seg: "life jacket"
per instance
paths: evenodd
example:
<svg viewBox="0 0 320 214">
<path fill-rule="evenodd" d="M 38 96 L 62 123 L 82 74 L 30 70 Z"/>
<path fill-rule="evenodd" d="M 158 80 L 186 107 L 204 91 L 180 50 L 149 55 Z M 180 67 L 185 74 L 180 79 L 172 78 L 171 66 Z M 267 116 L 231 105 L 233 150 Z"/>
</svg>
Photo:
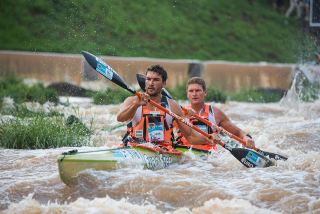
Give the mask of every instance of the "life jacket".
<svg viewBox="0 0 320 214">
<path fill-rule="evenodd" d="M 140 141 L 141 142 L 149 142 L 160 146 L 169 150 L 172 150 L 173 134 L 173 117 L 163 111 L 159 109 L 153 110 L 148 109 L 147 106 L 140 106 L 136 111 L 134 116 L 127 126 L 127 132 L 124 139 L 128 139 L 127 143 L 133 140 L 135 143 Z M 162 96 L 161 101 L 161 105 L 166 108 L 170 109 L 170 105 L 167 98 L 164 96 Z"/>
<path fill-rule="evenodd" d="M 177 140 L 179 145 L 188 146 L 194 148 L 206 150 L 213 150 L 211 149 L 217 150 L 217 146 L 215 145 L 194 145 L 187 141 L 187 140 L 184 136 L 183 137 L 181 132 L 178 132 L 178 138 Z M 205 103 L 204 107 L 204 111 L 202 111 L 200 116 L 205 119 L 212 123 L 212 124 L 216 124 L 213 107 L 212 105 L 208 104 Z M 192 124 L 196 126 L 203 131 L 209 134 L 216 132 L 216 130 L 213 130 L 212 127 L 209 126 L 203 122 L 199 120 L 194 117 L 192 117 L 189 119 Z M 192 110 L 191 105 L 184 107 L 189 110 Z"/>
</svg>

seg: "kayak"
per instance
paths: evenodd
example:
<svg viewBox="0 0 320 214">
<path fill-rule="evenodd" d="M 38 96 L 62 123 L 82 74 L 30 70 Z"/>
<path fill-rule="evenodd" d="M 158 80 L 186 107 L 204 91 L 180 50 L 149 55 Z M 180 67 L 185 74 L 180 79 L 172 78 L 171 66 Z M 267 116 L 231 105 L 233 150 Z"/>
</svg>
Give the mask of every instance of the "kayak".
<svg viewBox="0 0 320 214">
<path fill-rule="evenodd" d="M 122 147 L 111 149 L 88 151 L 83 151 L 73 150 L 65 152 L 58 156 L 58 165 L 60 178 L 65 184 L 70 185 L 77 183 L 77 175 L 81 172 L 89 169 L 110 171 L 122 168 L 137 168 L 137 167 L 154 170 L 165 168 L 172 164 L 182 162 L 186 159 L 185 152 L 189 151 L 200 156 L 207 156 L 209 152 L 205 150 L 190 149 L 190 147 L 182 146 L 177 147 L 174 151 L 170 151 L 164 150 L 158 147 L 150 147 L 143 145 Z"/>
<path fill-rule="evenodd" d="M 153 170 L 162 169 L 171 165 L 171 164 L 184 162 L 187 158 L 187 154 L 191 153 L 202 159 L 206 159 L 213 149 L 211 151 L 181 145 L 175 146 L 174 149 L 169 151 L 150 143 L 129 143 L 129 146 L 123 146 L 112 149 L 108 149 L 88 151 L 83 151 L 73 150 L 65 152 L 58 156 L 58 164 L 60 179 L 67 185 L 72 185 L 77 183 L 77 177 L 80 172 L 91 169 L 109 171 L 124 168 L 141 168 Z M 268 159 L 252 150 L 243 148 L 235 141 L 227 136 L 220 133 L 218 137 L 225 142 L 225 148 L 231 152 L 241 163 L 247 167 L 265 167 L 269 164 Z"/>
</svg>

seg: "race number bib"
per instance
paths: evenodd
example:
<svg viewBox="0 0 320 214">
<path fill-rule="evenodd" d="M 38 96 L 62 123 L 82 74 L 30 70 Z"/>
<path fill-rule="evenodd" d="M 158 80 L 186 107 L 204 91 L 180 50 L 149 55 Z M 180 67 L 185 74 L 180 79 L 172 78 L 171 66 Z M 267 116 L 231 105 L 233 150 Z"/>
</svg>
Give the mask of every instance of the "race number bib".
<svg viewBox="0 0 320 214">
<path fill-rule="evenodd" d="M 155 142 L 164 141 L 164 128 L 162 122 L 158 123 L 154 122 L 156 123 L 149 123 L 148 126 L 148 133 L 149 141 L 151 142 Z"/>
</svg>

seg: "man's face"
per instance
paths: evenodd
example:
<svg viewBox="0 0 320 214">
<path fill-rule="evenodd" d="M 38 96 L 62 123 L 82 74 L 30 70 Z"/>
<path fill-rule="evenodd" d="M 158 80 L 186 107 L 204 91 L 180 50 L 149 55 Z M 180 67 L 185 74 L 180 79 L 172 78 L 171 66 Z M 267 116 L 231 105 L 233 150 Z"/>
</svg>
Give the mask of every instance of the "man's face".
<svg viewBox="0 0 320 214">
<path fill-rule="evenodd" d="M 162 88 L 165 86 L 165 82 L 163 80 L 162 82 L 162 77 L 157 73 L 152 71 L 148 71 L 146 75 L 145 87 L 146 93 L 147 93 L 151 96 L 158 96 L 161 92 Z"/>
<path fill-rule="evenodd" d="M 187 96 L 189 100 L 192 105 L 195 104 L 199 104 L 204 102 L 204 99 L 207 94 L 206 91 L 204 91 L 201 85 L 197 84 L 189 84 L 187 88 Z"/>
</svg>

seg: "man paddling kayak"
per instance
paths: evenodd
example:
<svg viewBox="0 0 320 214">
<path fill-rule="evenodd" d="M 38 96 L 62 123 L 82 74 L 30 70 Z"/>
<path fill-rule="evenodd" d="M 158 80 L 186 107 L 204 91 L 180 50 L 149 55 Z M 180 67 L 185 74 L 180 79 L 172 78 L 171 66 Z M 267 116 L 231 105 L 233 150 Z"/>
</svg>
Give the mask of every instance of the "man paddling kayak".
<svg viewBox="0 0 320 214">
<path fill-rule="evenodd" d="M 128 131 L 124 139 L 125 143 L 133 141 L 138 142 L 150 142 L 158 145 L 165 149 L 172 150 L 172 146 L 174 138 L 173 133 L 173 117 L 161 110 L 156 108 L 148 102 L 149 99 L 155 101 L 179 116 L 183 116 L 183 112 L 177 102 L 173 100 L 161 95 L 161 90 L 165 87 L 167 78 L 167 72 L 160 65 L 155 65 L 148 68 L 146 72 L 145 93 L 142 93 L 141 97 L 135 96 L 128 97 L 120 107 L 120 110 L 117 115 L 117 120 L 120 122 L 128 122 Z M 178 127 L 184 137 L 192 144 L 197 145 L 209 144 L 214 145 L 219 139 L 215 134 L 211 134 L 211 140 L 199 134 L 190 127 L 179 121 L 177 121 Z"/>
<path fill-rule="evenodd" d="M 202 78 L 198 77 L 192 77 L 187 83 L 187 96 L 189 100 L 190 104 L 184 108 L 191 112 L 188 114 L 194 114 L 198 115 L 207 120 L 212 124 L 220 126 L 224 129 L 246 142 L 246 146 L 249 148 L 254 148 L 255 144 L 251 136 L 243 131 L 234 124 L 231 121 L 221 110 L 211 104 L 205 103 L 205 98 L 207 94 L 206 83 Z M 210 134 L 217 131 L 214 127 L 211 127 L 199 120 L 192 116 L 190 116 L 190 122 L 198 127 L 205 132 Z M 208 150 L 216 148 L 216 145 L 196 145 L 192 148 L 206 149 Z M 185 137 L 181 136 L 180 135 L 179 144 L 187 146 L 191 145 Z"/>
</svg>

